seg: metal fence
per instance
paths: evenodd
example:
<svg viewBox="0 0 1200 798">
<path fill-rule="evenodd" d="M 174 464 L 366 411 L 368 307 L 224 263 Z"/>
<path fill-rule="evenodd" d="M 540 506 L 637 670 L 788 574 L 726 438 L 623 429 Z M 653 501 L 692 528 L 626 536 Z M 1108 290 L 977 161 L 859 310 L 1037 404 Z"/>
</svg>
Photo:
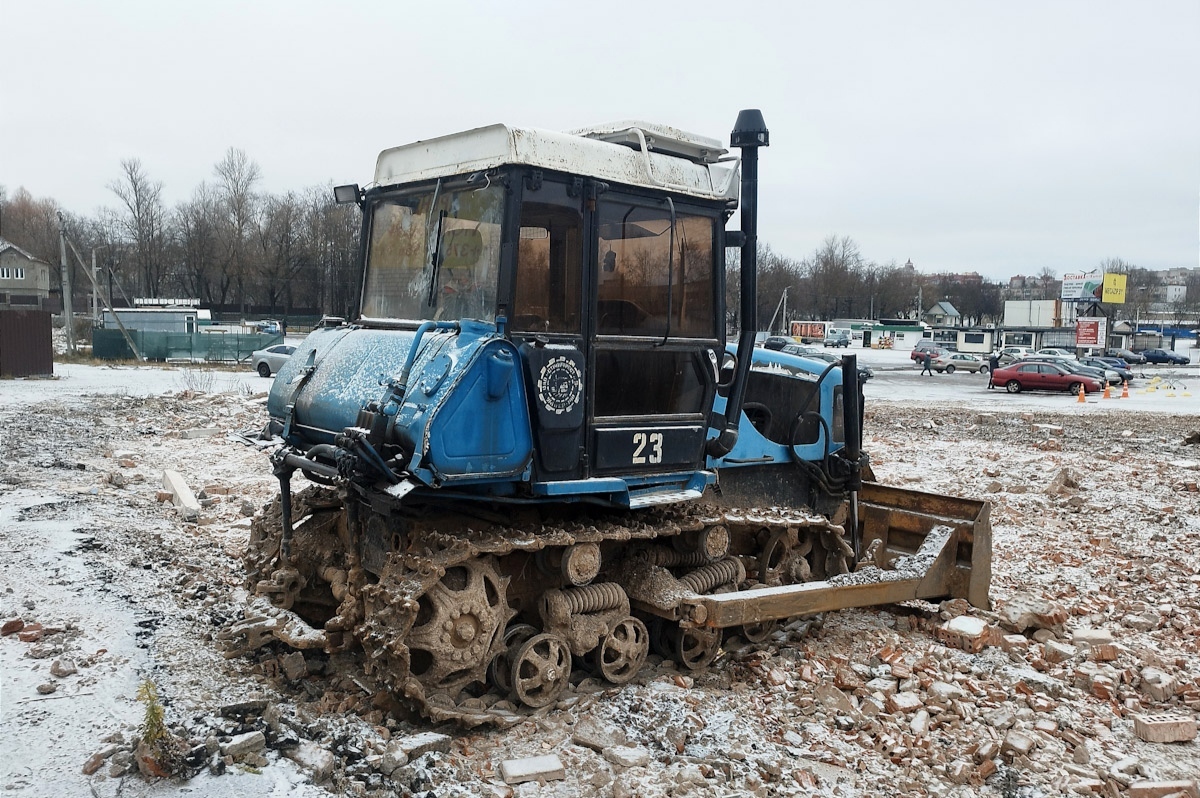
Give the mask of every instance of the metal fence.
<svg viewBox="0 0 1200 798">
<path fill-rule="evenodd" d="M 163 361 L 178 360 L 198 362 L 240 362 L 248 359 L 253 351 L 284 342 L 283 337 L 277 334 L 208 333 L 202 332 L 193 334 L 156 331 L 128 330 L 141 355 L 149 360 Z M 94 329 L 93 334 L 93 354 L 97 359 L 120 360 L 134 359 L 134 355 L 119 329 Z"/>
<path fill-rule="evenodd" d="M 43 310 L 0 310 L 0 377 L 6 378 L 53 375 L 53 354 L 51 313 Z"/>
</svg>

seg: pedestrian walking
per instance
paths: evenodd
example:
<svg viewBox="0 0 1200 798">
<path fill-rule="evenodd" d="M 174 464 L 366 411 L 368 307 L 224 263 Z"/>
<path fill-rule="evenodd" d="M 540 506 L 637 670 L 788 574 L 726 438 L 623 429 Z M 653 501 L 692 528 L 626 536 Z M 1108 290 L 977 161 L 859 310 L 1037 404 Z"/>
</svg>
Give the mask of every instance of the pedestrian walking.
<svg viewBox="0 0 1200 798">
<path fill-rule="evenodd" d="M 993 351 L 989 358 L 989 380 L 988 389 L 992 389 L 995 387 L 994 378 L 994 373 L 999 365 L 999 356 Z"/>
<path fill-rule="evenodd" d="M 921 375 L 925 375 L 927 374 L 931 376 L 933 372 L 931 368 L 932 358 L 930 352 L 924 352 L 922 359 L 923 367 Z"/>
</svg>

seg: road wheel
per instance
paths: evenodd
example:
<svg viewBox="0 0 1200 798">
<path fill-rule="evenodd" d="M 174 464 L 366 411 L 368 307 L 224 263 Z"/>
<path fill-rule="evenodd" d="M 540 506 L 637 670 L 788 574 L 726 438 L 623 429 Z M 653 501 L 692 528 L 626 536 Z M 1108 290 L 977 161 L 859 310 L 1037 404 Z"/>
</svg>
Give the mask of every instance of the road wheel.
<svg viewBox="0 0 1200 798">
<path fill-rule="evenodd" d="M 945 369 L 945 373 L 949 374 L 953 374 L 955 371 L 955 366 L 953 365 L 948 365 Z"/>
<path fill-rule="evenodd" d="M 1015 394 L 1021 392 L 1021 384 L 1015 380 L 1011 380 L 1005 385 L 1007 392 Z"/>
<path fill-rule="evenodd" d="M 989 367 L 987 366 L 981 366 L 978 373 L 985 374 L 989 372 Z"/>
<path fill-rule="evenodd" d="M 547 706 L 555 701 L 569 683 L 572 661 L 570 649 L 565 640 L 553 634 L 540 634 L 531 638 L 523 644 L 514 657 L 510 673 L 514 697 L 521 703 L 532 708 Z"/>
<path fill-rule="evenodd" d="M 1068 388 L 1068 391 L 1073 395 L 1077 395 L 1082 392 L 1086 394 L 1086 387 L 1081 383 L 1071 383 Z"/>
<path fill-rule="evenodd" d="M 260 377 L 267 378 L 271 376 L 271 371 L 269 365 L 265 362 L 260 362 L 257 367 L 257 372 Z"/>
</svg>

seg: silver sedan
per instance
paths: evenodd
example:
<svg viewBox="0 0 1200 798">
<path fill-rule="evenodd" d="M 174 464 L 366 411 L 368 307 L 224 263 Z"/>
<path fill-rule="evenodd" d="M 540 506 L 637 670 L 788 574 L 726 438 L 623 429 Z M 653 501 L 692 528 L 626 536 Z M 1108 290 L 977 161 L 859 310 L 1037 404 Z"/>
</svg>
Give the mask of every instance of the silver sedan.
<svg viewBox="0 0 1200 798">
<path fill-rule="evenodd" d="M 266 378 L 277 372 L 282 365 L 289 359 L 295 350 L 295 346 L 280 344 L 251 352 L 251 364 L 260 376 Z"/>
</svg>

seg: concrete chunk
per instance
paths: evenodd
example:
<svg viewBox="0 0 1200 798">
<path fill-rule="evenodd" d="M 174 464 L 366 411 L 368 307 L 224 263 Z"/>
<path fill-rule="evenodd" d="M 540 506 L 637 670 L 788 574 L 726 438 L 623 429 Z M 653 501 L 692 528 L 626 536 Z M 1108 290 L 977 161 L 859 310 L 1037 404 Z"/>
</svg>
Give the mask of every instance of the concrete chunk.
<svg viewBox="0 0 1200 798">
<path fill-rule="evenodd" d="M 1002 745 L 1002 753 L 1025 756 L 1029 754 L 1036 744 L 1036 740 L 1030 735 L 1020 731 L 1014 730 L 1010 730 L 1005 736 Z"/>
<path fill-rule="evenodd" d="M 1069 616 L 1065 609 L 1056 603 L 1042 597 L 1029 594 L 1016 594 L 1009 599 L 999 611 L 999 623 L 1011 631 L 1019 633 L 1029 628 L 1040 629 L 1048 629 L 1060 633 Z"/>
<path fill-rule="evenodd" d="M 1054 640 L 1048 640 L 1043 644 L 1044 656 L 1046 661 L 1055 664 L 1067 661 L 1076 656 L 1077 649 L 1074 645 L 1058 642 Z"/>
<path fill-rule="evenodd" d="M 1197 782 L 1192 780 L 1162 781 L 1141 780 L 1132 783 L 1129 787 L 1128 795 L 1132 798 L 1164 798 L 1171 795 L 1180 794 L 1194 798 L 1200 798 L 1200 790 L 1197 786 Z"/>
<path fill-rule="evenodd" d="M 198 519 L 200 512 L 200 506 L 198 501 L 182 475 L 172 470 L 164 470 L 162 478 L 164 488 L 171 493 L 173 503 L 179 510 L 184 519 L 192 521 Z"/>
<path fill-rule="evenodd" d="M 233 737 L 231 741 L 223 745 L 221 749 L 222 754 L 236 758 L 257 751 L 262 750 L 265 746 L 265 735 L 260 731 L 252 731 Z"/>
<path fill-rule="evenodd" d="M 600 752 L 607 748 L 625 744 L 627 740 L 626 734 L 620 726 L 589 716 L 585 716 L 578 721 L 572 735 L 572 740 L 575 744 Z"/>
<path fill-rule="evenodd" d="M 335 758 L 333 754 L 319 745 L 310 741 L 304 740 L 295 748 L 285 749 L 284 754 L 299 765 L 312 773 L 314 783 L 319 784 L 329 779 L 336 764 Z"/>
<path fill-rule="evenodd" d="M 613 764 L 628 768 L 648 765 L 650 761 L 649 751 L 643 747 L 626 746 L 615 746 L 605 750 L 603 754 L 604 758 Z"/>
<path fill-rule="evenodd" d="M 1078 646 L 1083 645 L 1093 646 L 1111 644 L 1114 642 L 1114 637 L 1112 632 L 1106 628 L 1098 628 L 1084 627 L 1071 632 L 1072 643 Z"/>
<path fill-rule="evenodd" d="M 448 754 L 452 737 L 448 735 L 434 732 L 423 732 L 407 736 L 393 741 L 393 744 L 398 751 L 403 751 L 410 761 L 432 751 Z"/>
<path fill-rule="evenodd" d="M 180 437 L 186 440 L 191 439 L 199 439 L 211 437 L 218 435 L 222 431 L 218 428 L 196 428 L 183 431 Z"/>
<path fill-rule="evenodd" d="M 506 784 L 516 784 L 531 781 L 545 781 L 566 779 L 565 768 L 557 755 L 552 754 L 503 761 L 500 767 L 502 777 Z"/>
<path fill-rule="evenodd" d="M 888 711 L 896 714 L 913 712 L 924 706 L 920 696 L 912 692 L 900 692 L 887 697 L 886 704 Z"/>
</svg>

